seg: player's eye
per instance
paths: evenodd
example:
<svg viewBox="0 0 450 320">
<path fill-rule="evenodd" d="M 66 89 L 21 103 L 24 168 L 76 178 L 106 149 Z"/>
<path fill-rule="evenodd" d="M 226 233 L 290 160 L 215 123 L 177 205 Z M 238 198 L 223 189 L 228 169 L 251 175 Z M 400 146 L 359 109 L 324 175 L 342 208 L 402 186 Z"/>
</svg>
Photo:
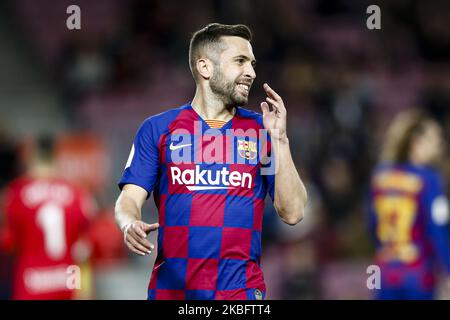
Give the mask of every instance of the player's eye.
<svg viewBox="0 0 450 320">
<path fill-rule="evenodd" d="M 245 60 L 241 58 L 237 59 L 236 58 L 236 62 L 241 65 L 245 62 Z"/>
</svg>

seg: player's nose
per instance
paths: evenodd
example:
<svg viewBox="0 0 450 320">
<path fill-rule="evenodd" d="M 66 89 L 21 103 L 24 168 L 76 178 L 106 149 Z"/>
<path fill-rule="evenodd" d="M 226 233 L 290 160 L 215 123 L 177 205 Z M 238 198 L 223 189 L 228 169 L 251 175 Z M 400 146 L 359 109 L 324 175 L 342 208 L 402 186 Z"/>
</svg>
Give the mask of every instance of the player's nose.
<svg viewBox="0 0 450 320">
<path fill-rule="evenodd" d="M 244 71 L 244 76 L 253 80 L 254 79 L 256 78 L 256 74 L 255 70 L 251 64 L 247 65 L 247 66 Z"/>
</svg>

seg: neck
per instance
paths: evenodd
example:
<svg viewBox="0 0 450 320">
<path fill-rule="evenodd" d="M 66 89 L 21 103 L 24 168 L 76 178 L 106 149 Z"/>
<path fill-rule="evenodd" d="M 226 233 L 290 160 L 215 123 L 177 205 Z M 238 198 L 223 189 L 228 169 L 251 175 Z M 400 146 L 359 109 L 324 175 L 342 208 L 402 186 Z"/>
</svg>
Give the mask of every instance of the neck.
<svg viewBox="0 0 450 320">
<path fill-rule="evenodd" d="M 410 154 L 409 158 L 411 163 L 416 166 L 423 166 L 427 164 L 427 163 L 426 159 L 423 159 L 423 157 L 421 153 L 412 151 Z"/>
<path fill-rule="evenodd" d="M 35 177 L 40 178 L 49 178 L 54 176 L 55 174 L 55 170 L 52 164 L 47 164 L 37 163 L 39 164 L 34 164 L 30 170 L 30 174 Z"/>
<path fill-rule="evenodd" d="M 236 111 L 236 107 L 230 107 L 225 105 L 222 100 L 218 99 L 216 95 L 209 91 L 204 90 L 199 86 L 197 86 L 196 92 L 191 104 L 194 110 L 204 119 L 214 119 L 228 121 L 233 117 Z"/>
</svg>

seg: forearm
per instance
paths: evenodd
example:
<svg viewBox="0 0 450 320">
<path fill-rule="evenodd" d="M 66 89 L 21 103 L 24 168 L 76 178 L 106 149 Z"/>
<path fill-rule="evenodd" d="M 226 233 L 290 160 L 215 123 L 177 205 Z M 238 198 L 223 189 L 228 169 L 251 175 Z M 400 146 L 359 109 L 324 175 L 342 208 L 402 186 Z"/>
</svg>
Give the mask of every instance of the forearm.
<svg viewBox="0 0 450 320">
<path fill-rule="evenodd" d="M 131 198 L 125 195 L 121 194 L 116 202 L 115 209 L 115 217 L 116 223 L 121 230 L 127 225 L 137 220 L 141 220 L 141 211 L 135 201 Z"/>
<path fill-rule="evenodd" d="M 289 144 L 289 140 L 286 138 L 274 141 L 273 142 L 273 149 L 276 155 L 277 169 L 275 177 L 275 194 L 274 205 L 280 217 L 285 223 L 293 225 L 302 220 L 304 214 L 304 210 L 307 200 L 307 194 L 306 189 L 299 175 L 292 158 Z"/>
</svg>

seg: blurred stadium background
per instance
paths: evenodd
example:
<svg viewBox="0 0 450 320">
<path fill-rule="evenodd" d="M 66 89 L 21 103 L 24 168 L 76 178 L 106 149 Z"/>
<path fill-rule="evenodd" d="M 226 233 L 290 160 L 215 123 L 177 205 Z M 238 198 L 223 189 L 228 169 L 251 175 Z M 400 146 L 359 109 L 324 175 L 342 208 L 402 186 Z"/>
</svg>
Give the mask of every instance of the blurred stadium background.
<svg viewBox="0 0 450 320">
<path fill-rule="evenodd" d="M 371 294 L 366 287 L 366 269 L 371 263 L 372 248 L 366 230 L 364 215 L 364 195 L 372 166 L 376 162 L 381 140 L 389 121 L 399 111 L 413 107 L 426 108 L 443 123 L 447 137 L 450 132 L 450 3 L 446 1 L 411 1 L 291 0 L 215 0 L 211 1 L 69 0 L 10 0 L 0 3 L 0 189 L 23 171 L 29 142 L 40 133 L 52 133 L 59 141 L 59 162 L 64 175 L 88 187 L 97 200 L 99 212 L 92 226 L 93 254 L 92 299 L 144 299 L 154 257 L 141 258 L 128 253 L 122 244 L 121 234 L 114 226 L 113 205 L 119 192 L 116 184 L 126 161 L 136 129 L 146 117 L 186 103 L 193 97 L 195 87 L 188 67 L 188 47 L 191 33 L 211 22 L 248 24 L 254 34 L 253 48 L 258 61 L 256 82 L 251 93 L 250 108 L 259 111 L 259 102 L 263 100 L 262 82 L 267 82 L 282 95 L 288 110 L 288 129 L 295 161 L 309 191 L 310 200 L 305 220 L 294 228 L 281 224 L 271 205 L 266 206 L 264 228 L 262 265 L 267 282 L 269 299 L 319 299 L 370 298 Z M 381 6 L 382 30 L 372 31 L 366 28 L 366 9 L 371 3 Z M 8 297 L 8 281 L 13 263 L 5 253 L 0 253 L 1 296 Z M 66 25 L 66 7 L 76 3 L 81 9 L 81 30 L 67 30 Z M 144 219 L 153 222 L 158 220 L 152 199 L 145 208 Z"/>
</svg>

